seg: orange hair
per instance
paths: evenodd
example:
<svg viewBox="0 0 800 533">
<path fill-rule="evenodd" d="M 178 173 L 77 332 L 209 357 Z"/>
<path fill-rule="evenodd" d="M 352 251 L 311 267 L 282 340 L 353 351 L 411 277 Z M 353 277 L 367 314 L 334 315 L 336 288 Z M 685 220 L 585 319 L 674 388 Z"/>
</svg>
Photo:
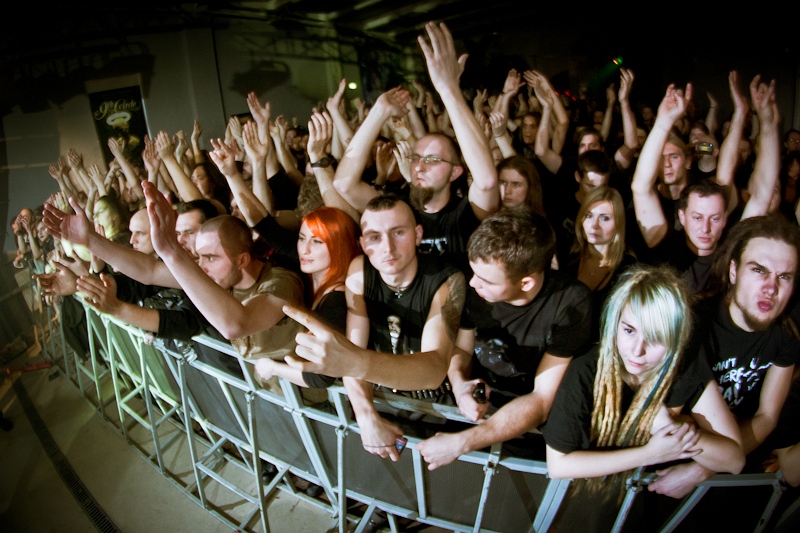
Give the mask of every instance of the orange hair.
<svg viewBox="0 0 800 533">
<path fill-rule="evenodd" d="M 351 260 L 361 253 L 358 238 L 360 230 L 354 220 L 342 210 L 331 207 L 320 207 L 302 218 L 311 233 L 325 243 L 330 256 L 330 267 L 322 282 L 313 295 L 314 301 L 328 289 L 344 282 Z"/>
</svg>

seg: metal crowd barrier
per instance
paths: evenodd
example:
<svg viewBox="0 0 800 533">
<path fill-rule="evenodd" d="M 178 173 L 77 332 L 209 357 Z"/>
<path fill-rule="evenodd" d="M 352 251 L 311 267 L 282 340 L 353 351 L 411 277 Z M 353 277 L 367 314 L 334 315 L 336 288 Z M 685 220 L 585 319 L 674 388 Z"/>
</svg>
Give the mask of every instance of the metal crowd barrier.
<svg viewBox="0 0 800 533">
<path fill-rule="evenodd" d="M 156 468 L 196 502 L 235 530 L 269 529 L 269 504 L 277 490 L 291 494 L 328 511 L 340 530 L 361 532 L 374 509 L 386 511 L 391 531 L 397 531 L 400 518 L 455 531 L 500 532 L 566 530 L 564 524 L 555 522 L 569 489 L 571 480 L 549 479 L 544 461 L 501 456 L 501 445 L 464 455 L 452 464 L 429 472 L 416 447 L 419 439 L 409 435 L 407 447 L 397 464 L 365 452 L 343 386 L 328 389 L 328 409 L 305 400 L 299 388 L 281 378 L 279 390 L 262 389 L 253 377 L 252 361 L 241 358 L 231 345 L 201 335 L 186 343 L 153 339 L 139 330 L 85 307 L 92 348 L 91 361 L 84 363 L 75 358 L 80 391 L 109 423 L 106 408 L 116 403 L 120 432 Z M 652 527 L 652 531 L 680 531 L 683 524 L 702 511 L 702 504 L 721 489 L 762 490 L 749 501 L 756 502 L 752 523 L 740 518 L 738 524 L 748 523 L 746 530 L 763 531 L 786 488 L 779 471 L 775 474 L 716 475 L 683 500 L 669 500 L 666 519 Z M 654 495 L 645 490 L 651 476 L 641 470 L 627 479 L 625 496 L 617 511 L 611 531 L 633 531 L 632 513 Z M 194 482 L 184 484 L 164 465 L 163 452 L 183 438 L 190 451 Z M 209 497 L 207 486 L 213 481 L 231 491 L 249 506 L 244 518 L 234 519 Z M 465 421 L 455 408 L 376 393 L 376 401 L 395 407 L 425 409 L 455 420 Z M 131 442 L 127 434 L 138 423 L 150 432 L 152 453 Z M 239 373 L 210 363 L 222 352 L 237 362 Z M 323 488 L 318 498 L 299 489 L 298 479 Z M 264 461 L 274 465 L 278 473 L 265 482 L 261 477 Z M 353 501 L 367 508 L 360 514 L 349 512 Z M 174 428 L 170 438 L 161 437 L 167 427 Z M 592 513 L 578 502 L 580 513 Z M 107 394 L 109 377 L 114 394 Z M 786 511 L 798 512 L 796 503 Z M 181 429 L 176 439 L 174 427 Z M 244 472 L 247 483 L 240 483 Z"/>
</svg>

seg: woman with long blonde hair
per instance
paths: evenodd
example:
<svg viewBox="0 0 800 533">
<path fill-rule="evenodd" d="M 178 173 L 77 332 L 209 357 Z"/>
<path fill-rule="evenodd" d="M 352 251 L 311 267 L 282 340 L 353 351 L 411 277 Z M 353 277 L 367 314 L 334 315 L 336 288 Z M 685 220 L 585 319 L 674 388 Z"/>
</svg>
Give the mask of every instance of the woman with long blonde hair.
<svg viewBox="0 0 800 533">
<path fill-rule="evenodd" d="M 689 341 L 692 320 L 686 289 L 671 267 L 635 265 L 626 271 L 608 297 L 601 319 L 601 340 L 591 352 L 572 361 L 563 378 L 543 432 L 547 446 L 548 474 L 555 478 L 594 478 L 573 484 L 576 492 L 621 498 L 627 473 L 639 467 L 678 461 L 692 460 L 715 472 L 737 473 L 745 466 L 738 426 L 722 398 L 705 360 L 681 359 Z M 679 416 L 685 405 L 691 415 Z M 693 404 L 698 390 L 702 392 Z"/>
</svg>

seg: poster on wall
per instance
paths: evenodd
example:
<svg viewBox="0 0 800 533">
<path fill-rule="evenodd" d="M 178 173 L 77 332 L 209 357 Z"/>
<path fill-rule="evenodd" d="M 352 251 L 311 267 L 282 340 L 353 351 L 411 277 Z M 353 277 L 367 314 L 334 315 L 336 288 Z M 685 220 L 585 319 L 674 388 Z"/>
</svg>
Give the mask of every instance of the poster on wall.
<svg viewBox="0 0 800 533">
<path fill-rule="evenodd" d="M 96 129 L 107 167 L 114 158 L 108 146 L 108 140 L 114 138 L 123 149 L 123 153 L 129 162 L 135 165 L 142 160 L 142 153 L 144 146 L 144 137 L 147 133 L 147 127 L 140 87 L 133 86 L 111 90 L 91 93 L 89 95 L 92 113 Z"/>
</svg>

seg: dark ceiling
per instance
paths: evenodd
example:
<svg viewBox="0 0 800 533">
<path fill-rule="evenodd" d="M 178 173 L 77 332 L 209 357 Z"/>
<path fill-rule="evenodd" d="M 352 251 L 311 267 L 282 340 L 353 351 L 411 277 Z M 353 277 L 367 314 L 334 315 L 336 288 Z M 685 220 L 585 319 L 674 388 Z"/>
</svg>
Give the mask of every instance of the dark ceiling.
<svg viewBox="0 0 800 533">
<path fill-rule="evenodd" d="M 643 80 L 670 77 L 681 83 L 681 68 L 719 71 L 723 77 L 740 63 L 776 62 L 784 71 L 786 64 L 792 65 L 796 77 L 798 58 L 798 34 L 792 26 L 796 17 L 775 15 L 774 5 L 763 18 L 753 13 L 751 7 L 734 14 L 734 22 L 726 21 L 730 14 L 691 4 L 629 8 L 598 2 L 549 3 L 509 0 L 440 0 L 436 1 L 344 0 L 274 0 L 266 2 L 228 2 L 160 3 L 153 6 L 134 2 L 64 2 L 51 8 L 37 2 L 15 3 L 15 14 L 4 16 L 5 27 L 0 34 L 0 77 L 10 81 L 29 65 L 55 61 L 123 45 L 133 35 L 178 31 L 190 28 L 221 28 L 235 20 L 260 20 L 292 37 L 302 37 L 311 27 L 335 28 L 342 40 L 370 40 L 388 47 L 416 46 L 415 40 L 428 20 L 445 21 L 462 47 L 471 53 L 470 65 L 496 63 L 494 69 L 531 68 L 514 52 L 532 40 L 539 46 L 555 47 L 563 57 L 581 57 L 599 71 L 613 57 L 621 55 Z M 662 79 L 657 80 L 658 91 L 663 91 Z"/>
</svg>

